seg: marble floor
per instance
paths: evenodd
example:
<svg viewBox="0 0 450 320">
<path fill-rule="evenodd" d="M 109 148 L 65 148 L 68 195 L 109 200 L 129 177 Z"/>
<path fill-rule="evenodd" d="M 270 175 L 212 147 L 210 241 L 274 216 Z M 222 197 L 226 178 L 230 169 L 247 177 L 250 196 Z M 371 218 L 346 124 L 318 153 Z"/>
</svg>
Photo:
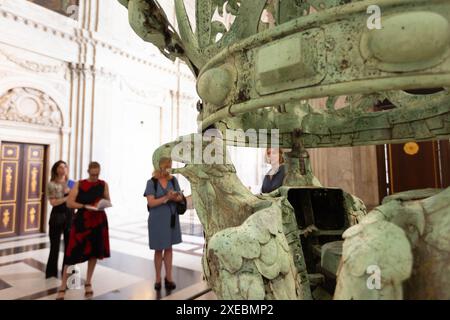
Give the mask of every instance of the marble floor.
<svg viewBox="0 0 450 320">
<path fill-rule="evenodd" d="M 183 242 L 174 246 L 173 269 L 174 280 L 177 284 L 177 288 L 169 292 L 163 288 L 159 293 L 153 289 L 154 281 L 153 253 L 148 247 L 147 221 L 135 221 L 134 222 L 110 224 L 110 236 L 111 258 L 98 261 L 93 280 L 94 300 L 142 300 L 165 299 L 173 297 L 184 298 L 183 293 L 201 286 L 203 291 L 207 291 L 202 283 L 201 260 L 204 242 L 201 229 L 182 224 L 183 236 Z M 55 299 L 60 280 L 55 278 L 45 279 L 45 269 L 49 251 L 49 240 L 47 234 L 37 234 L 28 236 L 0 239 L 0 300 L 12 300 L 16 299 L 39 300 Z M 71 289 L 66 294 L 66 300 L 75 300 L 84 299 L 84 289 L 82 285 L 85 278 L 87 263 L 79 265 L 81 289 Z M 60 262 L 63 254 L 60 254 Z"/>
</svg>

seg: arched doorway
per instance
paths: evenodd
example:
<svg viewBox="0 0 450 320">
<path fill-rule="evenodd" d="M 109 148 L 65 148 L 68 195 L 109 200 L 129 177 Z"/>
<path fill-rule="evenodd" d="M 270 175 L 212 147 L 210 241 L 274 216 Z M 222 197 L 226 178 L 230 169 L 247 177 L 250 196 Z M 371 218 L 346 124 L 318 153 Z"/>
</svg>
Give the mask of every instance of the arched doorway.
<svg viewBox="0 0 450 320">
<path fill-rule="evenodd" d="M 19 235 L 30 234 L 45 231 L 47 206 L 45 196 L 45 181 L 47 180 L 49 164 L 54 161 L 61 148 L 63 121 L 63 116 L 56 102 L 47 94 L 37 89 L 25 87 L 16 87 L 8 90 L 0 96 L 0 213 L 0 237 L 9 237 Z"/>
</svg>

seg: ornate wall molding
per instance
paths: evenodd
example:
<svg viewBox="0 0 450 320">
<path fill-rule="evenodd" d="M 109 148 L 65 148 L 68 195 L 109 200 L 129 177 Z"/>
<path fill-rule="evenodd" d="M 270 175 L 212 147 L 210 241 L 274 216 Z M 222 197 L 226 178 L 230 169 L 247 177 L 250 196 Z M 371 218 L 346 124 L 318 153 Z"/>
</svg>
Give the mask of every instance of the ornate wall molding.
<svg viewBox="0 0 450 320">
<path fill-rule="evenodd" d="M 116 83 L 120 89 L 128 92 L 138 97 L 145 99 L 151 99 L 158 95 L 163 88 L 160 88 L 152 90 L 148 89 L 148 85 L 145 83 L 137 83 L 130 81 L 130 77 L 113 71 L 103 67 L 97 68 L 93 66 L 88 65 L 84 64 L 80 64 L 70 63 L 68 68 L 73 71 L 75 76 L 82 74 L 85 76 L 95 76 L 97 80 L 101 81 L 105 81 L 109 83 Z M 198 98 L 186 92 L 180 92 L 180 98 L 186 101 L 190 101 L 198 99 Z"/>
<path fill-rule="evenodd" d="M 178 97 L 180 100 L 180 102 L 187 103 L 194 103 L 196 104 L 199 99 L 199 97 L 194 96 L 189 93 L 184 91 L 180 91 Z M 171 90 L 173 97 L 176 98 L 176 92 L 175 92 L 172 90 Z"/>
<path fill-rule="evenodd" d="M 63 127 L 63 117 L 61 112 L 55 101 L 45 93 L 39 90 L 31 88 L 18 87 L 9 90 L 0 97 L 0 119 L 19 122 L 23 122 L 41 125 L 49 127 Z"/>
<path fill-rule="evenodd" d="M 38 63 L 38 62 L 25 59 L 21 59 L 16 56 L 9 54 L 4 51 L 0 50 L 0 55 L 4 57 L 9 61 L 22 68 L 36 73 L 57 73 L 68 68 L 66 63 L 61 63 L 53 65 L 47 64 Z"/>
<path fill-rule="evenodd" d="M 147 57 L 139 56 L 121 48 L 117 45 L 99 38 L 100 35 L 95 32 L 80 28 L 71 28 L 71 32 L 62 29 L 58 29 L 26 17 L 21 16 L 13 12 L 0 8 L 0 18 L 11 20 L 17 23 L 21 23 L 27 26 L 59 37 L 65 39 L 75 42 L 80 46 L 84 46 L 89 45 L 106 49 L 112 53 L 141 64 L 146 65 L 176 76 L 177 72 L 175 64 L 171 67 L 164 66 L 153 62 L 149 59 L 157 57 L 154 54 Z M 55 66 L 39 65 L 32 61 L 11 61 L 31 71 L 38 70 L 37 72 L 53 72 Z M 194 77 L 189 72 L 180 72 L 180 77 L 187 79 L 191 81 L 195 81 Z"/>
</svg>

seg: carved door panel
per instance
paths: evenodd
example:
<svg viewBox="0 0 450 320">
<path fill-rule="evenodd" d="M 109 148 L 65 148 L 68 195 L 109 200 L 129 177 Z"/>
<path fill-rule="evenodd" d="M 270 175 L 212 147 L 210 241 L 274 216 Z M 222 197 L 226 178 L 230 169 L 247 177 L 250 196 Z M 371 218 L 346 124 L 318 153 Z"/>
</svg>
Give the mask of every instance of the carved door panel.
<svg viewBox="0 0 450 320">
<path fill-rule="evenodd" d="M 5 237 L 36 233 L 42 231 L 43 203 L 43 198 L 45 185 L 44 181 L 45 161 L 45 147 L 40 145 L 35 145 L 12 143 L 3 143 L 1 147 L 0 168 L 1 172 L 0 189 L 0 237 Z"/>
<path fill-rule="evenodd" d="M 44 184 L 43 180 L 44 166 L 45 147 L 38 145 L 24 145 L 23 148 L 24 152 L 22 173 L 23 171 L 22 180 L 23 191 L 22 195 L 20 217 L 20 234 L 26 234 L 35 233 L 41 231 L 42 211 L 43 208 L 42 203 L 44 192 L 43 188 Z"/>
<path fill-rule="evenodd" d="M 1 146 L 0 169 L 0 237 L 6 237 L 18 235 L 18 214 L 19 210 L 18 206 L 19 202 L 19 179 L 21 171 L 20 161 L 22 156 L 21 151 L 21 145 L 17 144 L 3 143 Z"/>
</svg>

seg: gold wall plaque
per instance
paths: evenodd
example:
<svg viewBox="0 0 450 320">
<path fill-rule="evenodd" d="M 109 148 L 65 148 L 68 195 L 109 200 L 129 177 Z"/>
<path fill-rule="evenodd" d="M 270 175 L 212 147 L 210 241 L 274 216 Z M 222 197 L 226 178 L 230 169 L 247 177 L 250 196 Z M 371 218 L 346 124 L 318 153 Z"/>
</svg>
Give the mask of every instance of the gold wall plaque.
<svg viewBox="0 0 450 320">
<path fill-rule="evenodd" d="M 409 142 L 405 144 L 403 150 L 404 148 L 404 152 L 409 155 L 414 155 L 418 153 L 420 149 L 419 145 L 415 142 Z"/>
</svg>

